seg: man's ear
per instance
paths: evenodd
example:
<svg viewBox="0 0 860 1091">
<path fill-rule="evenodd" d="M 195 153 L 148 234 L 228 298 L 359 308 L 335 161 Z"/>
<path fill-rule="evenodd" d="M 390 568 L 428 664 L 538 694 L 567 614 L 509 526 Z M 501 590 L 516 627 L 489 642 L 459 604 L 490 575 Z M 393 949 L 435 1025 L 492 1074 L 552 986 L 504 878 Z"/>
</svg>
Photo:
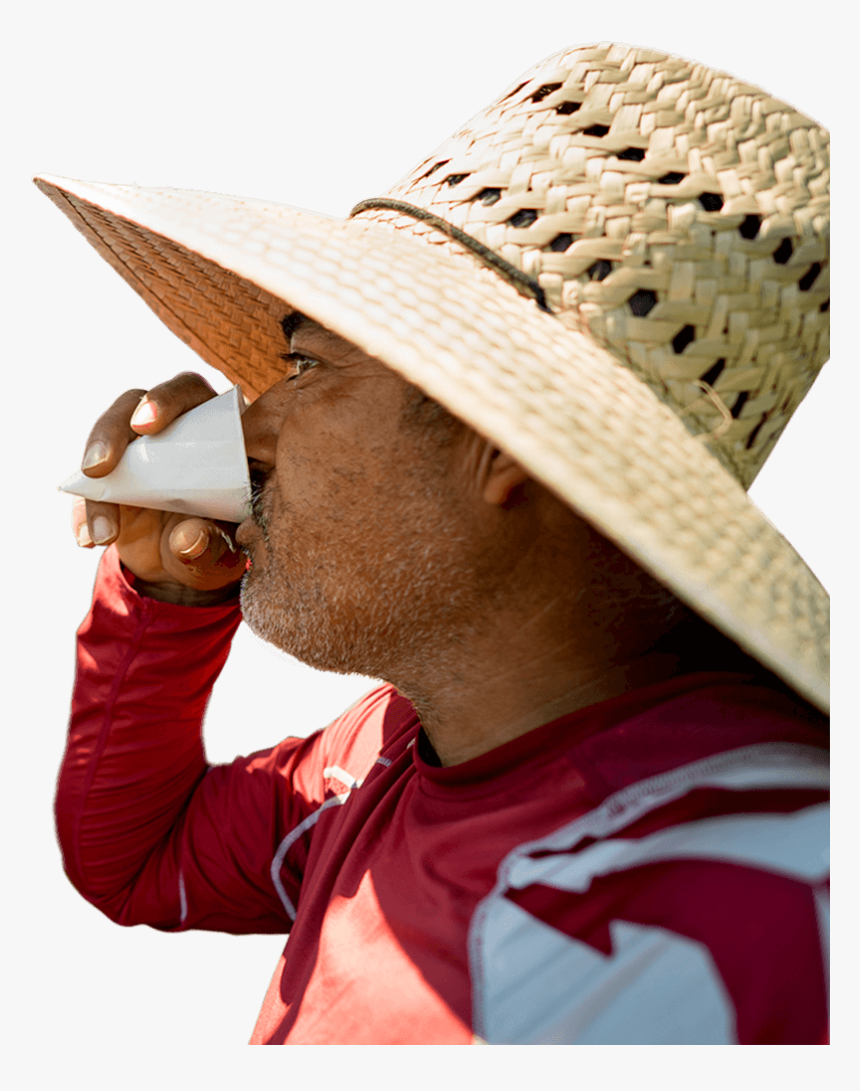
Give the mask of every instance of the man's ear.
<svg viewBox="0 0 860 1091">
<path fill-rule="evenodd" d="M 499 506 L 503 506 L 510 500 L 515 489 L 529 479 L 528 473 L 508 454 L 487 444 L 481 466 L 483 482 L 482 492 L 483 498 L 487 503 Z"/>
</svg>

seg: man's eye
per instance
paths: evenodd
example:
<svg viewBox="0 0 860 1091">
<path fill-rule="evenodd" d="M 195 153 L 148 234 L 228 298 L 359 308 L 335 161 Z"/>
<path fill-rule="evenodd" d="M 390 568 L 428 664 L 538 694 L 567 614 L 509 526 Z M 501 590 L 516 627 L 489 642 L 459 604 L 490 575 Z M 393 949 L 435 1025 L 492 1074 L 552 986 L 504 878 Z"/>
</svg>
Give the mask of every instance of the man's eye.
<svg viewBox="0 0 860 1091">
<path fill-rule="evenodd" d="M 290 380 L 298 378 L 308 370 L 316 366 L 318 362 L 312 358 L 306 357 L 300 354 L 292 353 L 284 356 L 290 367 L 290 372 L 287 377 Z"/>
</svg>

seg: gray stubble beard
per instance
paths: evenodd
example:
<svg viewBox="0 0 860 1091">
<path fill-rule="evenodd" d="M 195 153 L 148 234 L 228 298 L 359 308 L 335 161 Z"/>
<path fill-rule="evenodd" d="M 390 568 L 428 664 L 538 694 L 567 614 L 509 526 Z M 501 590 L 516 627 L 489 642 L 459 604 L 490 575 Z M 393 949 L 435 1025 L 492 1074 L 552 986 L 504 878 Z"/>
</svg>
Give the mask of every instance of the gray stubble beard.
<svg viewBox="0 0 860 1091">
<path fill-rule="evenodd" d="M 342 566 L 333 590 L 331 578 L 325 579 L 324 567 L 309 556 L 290 558 L 289 566 L 277 558 L 264 535 L 268 555 L 265 570 L 247 573 L 242 584 L 241 604 L 245 620 L 258 636 L 315 669 L 345 674 L 358 674 L 384 679 L 402 688 L 425 673 L 430 664 L 450 657 L 462 643 L 462 625 L 474 623 L 478 610 L 474 599 L 472 574 L 469 566 L 458 559 L 457 548 L 462 542 L 453 518 L 446 525 L 435 508 L 426 512 L 421 527 L 413 517 L 407 549 L 379 556 L 374 562 L 379 578 L 373 583 L 360 563 Z M 311 574 L 301 591 L 292 585 L 288 575 L 289 567 Z M 351 595 L 352 605 L 339 594 L 340 588 Z"/>
</svg>

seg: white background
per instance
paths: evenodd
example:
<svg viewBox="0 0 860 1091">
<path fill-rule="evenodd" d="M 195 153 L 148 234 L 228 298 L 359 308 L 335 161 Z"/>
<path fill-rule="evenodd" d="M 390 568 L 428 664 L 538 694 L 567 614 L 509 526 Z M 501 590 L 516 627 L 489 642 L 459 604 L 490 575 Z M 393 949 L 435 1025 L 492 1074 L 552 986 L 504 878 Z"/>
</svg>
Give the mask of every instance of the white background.
<svg viewBox="0 0 860 1091">
<path fill-rule="evenodd" d="M 466 0 L 293 4 L 164 1 L 129 4 L 48 1 L 4 17 L 3 229 L 5 545 L 3 874 L 5 1038 L 13 1044 L 15 1087 L 38 1087 L 53 1078 L 92 1086 L 205 1083 L 220 1087 L 251 1030 L 282 943 L 278 937 L 176 936 L 113 926 L 82 900 L 65 880 L 53 831 L 52 796 L 63 744 L 73 671 L 73 633 L 87 610 L 97 556 L 77 549 L 68 528 L 70 500 L 55 488 L 77 465 L 92 420 L 122 390 L 153 384 L 189 367 L 205 374 L 220 391 L 229 384 L 178 342 L 29 180 L 33 174 L 200 189 L 276 200 L 341 216 L 359 199 L 380 194 L 534 62 L 564 46 L 613 39 L 671 51 L 741 76 L 835 129 L 849 107 L 856 61 L 836 4 L 698 3 L 500 3 Z M 797 546 L 829 589 L 849 590 L 855 540 L 856 449 L 850 401 L 859 395 L 853 353 L 843 341 L 752 489 L 754 501 Z M 316 674 L 262 644 L 243 628 L 212 700 L 206 731 L 209 760 L 221 761 L 325 724 L 366 688 L 363 681 Z M 430 1069 L 410 1059 L 402 1074 L 412 1082 L 443 1078 L 438 1049 Z M 851 271 L 848 257 L 836 285 L 834 319 L 857 308 L 844 286 Z M 301 1061 L 303 1078 L 351 1078 L 346 1070 Z M 478 1063 L 473 1052 L 445 1062 L 456 1083 Z M 535 1073 L 536 1054 L 506 1053 L 507 1075 L 516 1056 Z M 251 1075 L 263 1061 L 244 1050 L 241 1062 Z M 836 736 L 853 728 L 846 708 Z M 848 678 L 848 644 L 842 643 L 843 678 Z M 791 1072 L 804 1070 L 796 1050 Z M 710 1063 L 697 1082 L 714 1077 Z"/>
</svg>

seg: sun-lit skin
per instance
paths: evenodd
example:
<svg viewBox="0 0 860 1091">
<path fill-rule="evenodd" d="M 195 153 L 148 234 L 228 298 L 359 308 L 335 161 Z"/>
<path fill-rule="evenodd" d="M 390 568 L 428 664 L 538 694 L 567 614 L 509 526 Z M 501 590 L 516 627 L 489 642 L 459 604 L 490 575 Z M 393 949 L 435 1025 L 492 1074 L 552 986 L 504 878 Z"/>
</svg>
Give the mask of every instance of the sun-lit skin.
<svg viewBox="0 0 860 1091">
<path fill-rule="evenodd" d="M 510 458 L 465 425 L 456 424 L 442 443 L 432 428 L 411 427 L 405 411 L 417 392 L 401 377 L 348 342 L 308 321 L 293 332 L 285 377 L 247 408 L 243 420 L 249 464 L 257 487 L 254 517 L 238 527 L 236 538 L 253 562 L 242 586 L 243 616 L 259 635 L 317 668 L 383 677 L 412 700 L 443 764 L 466 761 L 559 716 L 677 672 L 677 656 L 650 650 L 678 613 L 671 597 Z M 122 528 L 117 543 L 123 563 L 146 581 L 143 593 L 170 601 L 204 605 L 225 599 L 236 585 L 235 559 L 204 521 L 121 508 Z M 118 401 L 92 432 L 90 442 L 102 439 L 111 453 L 95 472 L 114 465 L 130 434 L 157 432 L 177 415 L 211 395 L 199 377 L 181 376 L 149 392 L 143 400 L 158 406 L 156 420 L 129 427 L 129 418 L 144 394 L 136 390 Z M 118 519 L 116 507 L 88 504 L 90 529 L 97 513 Z M 150 522 L 148 540 L 140 521 Z"/>
<path fill-rule="evenodd" d="M 396 675 L 400 662 L 434 639 L 424 619 L 426 611 L 453 613 L 457 597 L 454 564 L 458 528 L 451 511 L 461 500 L 452 487 L 452 453 L 417 441 L 400 427 L 408 385 L 393 372 L 336 336 L 306 323 L 292 338 L 291 374 L 261 397 L 244 415 L 246 446 L 254 481 L 266 481 L 255 507 L 259 517 L 240 526 L 237 539 L 249 552 L 253 565 L 243 588 L 243 611 L 251 627 L 302 660 L 322 669 Z"/>
</svg>

